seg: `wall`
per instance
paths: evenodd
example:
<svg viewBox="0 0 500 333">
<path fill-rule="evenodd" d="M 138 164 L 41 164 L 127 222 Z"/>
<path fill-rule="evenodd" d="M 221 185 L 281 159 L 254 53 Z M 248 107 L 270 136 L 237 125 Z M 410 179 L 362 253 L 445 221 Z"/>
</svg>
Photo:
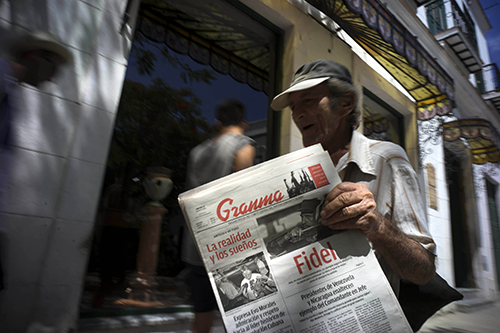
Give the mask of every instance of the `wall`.
<svg viewBox="0 0 500 333">
<path fill-rule="evenodd" d="M 25 332 L 28 327 L 50 327 L 62 332 L 74 327 L 78 314 L 78 309 L 93 231 L 93 223 L 117 107 L 127 63 L 132 29 L 129 25 L 123 34 L 119 33 L 126 2 L 121 0 L 5 0 L 0 2 L 0 24 L 3 36 L 34 29 L 46 30 L 60 37 L 73 54 L 74 61 L 61 70 L 53 82 L 46 83 L 38 89 L 23 84 L 20 88 L 20 105 L 14 116 L 13 127 L 15 142 L 6 194 L 0 210 L 0 217 L 6 224 L 7 251 L 5 260 L 6 289 L 0 293 L 0 326 L 4 332 Z M 133 1 L 135 7 L 139 2 Z"/>
<path fill-rule="evenodd" d="M 456 107 L 453 111 L 456 118 L 481 118 L 490 121 L 494 128 L 500 128 L 500 118 L 497 112 L 486 104 L 479 93 L 469 79 L 471 77 L 448 46 L 438 44 L 425 25 L 427 20 L 424 6 L 420 7 L 417 12 L 419 19 L 415 19 L 412 13 L 404 12 L 401 2 L 389 0 L 394 13 L 406 22 L 407 26 L 413 34 L 419 37 L 420 42 L 424 44 L 430 53 L 434 55 L 441 66 L 447 71 L 454 81 Z M 448 193 L 444 171 L 444 158 L 442 144 L 432 147 L 433 153 L 426 157 L 424 163 L 432 163 L 436 168 L 438 188 L 438 212 L 428 207 L 428 217 L 431 231 L 437 244 L 438 252 L 438 272 L 452 284 L 454 279 L 452 245 Z M 491 251 L 486 249 L 484 243 L 479 241 L 479 248 L 472 249 L 474 256 L 473 261 L 475 280 L 485 296 L 491 296 L 491 275 L 484 274 L 482 260 L 491 265 L 492 256 Z M 484 203 L 477 203 L 479 212 L 474 209 L 468 209 L 468 220 L 478 224 L 472 228 L 470 236 L 474 241 L 479 238 L 484 240 L 485 230 L 491 227 L 484 225 Z M 484 36 L 484 30 L 488 28 L 486 23 L 476 20 L 476 31 L 480 56 L 485 64 L 489 62 L 489 57 L 487 49 L 487 42 Z M 479 198 L 487 194 L 478 192 Z M 457 0 L 462 8 L 464 1 Z M 471 179 L 470 175 L 463 176 Z M 451 9 L 448 3 L 446 8 Z"/>
</svg>

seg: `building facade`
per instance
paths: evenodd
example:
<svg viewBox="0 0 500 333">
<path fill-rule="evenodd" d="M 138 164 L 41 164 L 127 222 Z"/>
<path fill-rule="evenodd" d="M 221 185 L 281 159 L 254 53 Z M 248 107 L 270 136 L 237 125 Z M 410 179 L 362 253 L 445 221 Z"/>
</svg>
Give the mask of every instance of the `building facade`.
<svg viewBox="0 0 500 333">
<path fill-rule="evenodd" d="M 496 103 L 495 66 L 490 64 L 484 33 L 491 27 L 478 1 L 367 0 L 363 1 L 265 0 L 220 1 L 174 0 L 56 0 L 30 1 L 0 2 L 1 35 L 36 29 L 47 30 L 60 37 L 73 54 L 74 61 L 53 80 L 38 89 L 20 86 L 20 105 L 14 118 L 13 127 L 16 141 L 8 173 L 9 180 L 0 209 L 0 217 L 6 226 L 5 272 L 7 288 L 0 293 L 0 326 L 8 332 L 21 332 L 42 325 L 65 333 L 77 325 L 109 150 L 134 34 L 166 44 L 170 50 L 187 55 L 218 72 L 266 93 L 269 100 L 289 84 L 296 69 L 304 63 L 323 58 L 335 60 L 350 69 L 354 82 L 364 93 L 362 131 L 370 137 L 393 141 L 403 146 L 419 176 L 430 229 L 437 244 L 437 270 L 452 286 L 477 290 L 484 299 L 498 294 L 500 265 L 498 205 L 500 175 L 498 171 L 500 117 Z M 274 112 L 268 108 L 266 127 L 267 139 L 260 154 L 269 158 L 302 148 L 301 136 L 291 119 L 289 110 Z M 203 32 L 207 24 L 219 34 L 208 35 Z M 228 36 L 234 38 L 230 43 L 221 43 Z M 243 44 L 245 52 L 236 52 Z"/>
<path fill-rule="evenodd" d="M 428 207 L 428 215 L 431 226 L 435 226 L 433 233 L 440 238 L 442 251 L 440 271 L 457 287 L 477 289 L 482 297 L 488 298 L 498 293 L 499 277 L 495 262 L 498 258 L 498 244 L 496 251 L 494 244 L 499 242 L 496 219 L 497 195 L 495 181 L 498 158 L 498 88 L 496 64 L 491 63 L 485 33 L 492 27 L 478 1 L 435 1 L 423 3 L 417 10 L 417 14 L 421 21 L 426 26 L 450 59 L 448 62 L 443 61 L 444 68 L 453 75 L 456 99 L 452 114 L 444 116 L 430 114 L 420 118 L 420 128 L 432 128 L 439 123 L 443 129 L 441 141 L 435 145 L 426 145 L 422 146 L 423 163 L 426 168 Z M 421 142 L 433 136 L 435 132 L 421 131 L 419 135 Z M 432 153 L 426 154 L 429 148 L 433 149 Z M 450 64 L 456 64 L 454 71 Z M 470 85 L 464 80 L 468 78 Z"/>
</svg>

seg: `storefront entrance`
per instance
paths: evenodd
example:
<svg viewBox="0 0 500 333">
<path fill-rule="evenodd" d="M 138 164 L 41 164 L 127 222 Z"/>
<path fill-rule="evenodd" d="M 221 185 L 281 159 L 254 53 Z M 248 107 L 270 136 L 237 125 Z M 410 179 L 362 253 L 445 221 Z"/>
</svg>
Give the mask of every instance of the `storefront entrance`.
<svg viewBox="0 0 500 333">
<path fill-rule="evenodd" d="M 185 172 L 189 151 L 196 145 L 215 133 L 214 108 L 223 98 L 239 98 L 247 106 L 247 120 L 255 127 L 264 127 L 256 132 L 260 133 L 257 160 L 262 161 L 273 156 L 275 139 L 280 134 L 267 129 L 279 128 L 269 107 L 270 97 L 274 95 L 274 79 L 281 31 L 237 1 L 163 0 L 143 0 L 140 6 L 132 50 L 130 56 L 107 163 L 107 172 L 103 183 L 99 207 L 96 216 L 94 238 L 86 276 L 80 312 L 81 317 L 87 317 L 177 311 L 191 311 L 189 294 L 180 254 L 183 233 L 187 232 L 177 201 L 178 195 L 184 191 Z M 157 198 L 145 192 L 144 182 L 152 177 L 169 178 L 174 184 L 167 196 Z M 146 283 L 142 283 L 145 277 L 138 274 L 138 266 L 153 266 L 154 276 Z M 142 250 L 156 242 L 158 249 L 154 254 L 147 254 Z M 159 219 L 158 229 L 144 228 L 154 219 Z M 163 207 L 151 215 L 150 201 Z"/>
</svg>

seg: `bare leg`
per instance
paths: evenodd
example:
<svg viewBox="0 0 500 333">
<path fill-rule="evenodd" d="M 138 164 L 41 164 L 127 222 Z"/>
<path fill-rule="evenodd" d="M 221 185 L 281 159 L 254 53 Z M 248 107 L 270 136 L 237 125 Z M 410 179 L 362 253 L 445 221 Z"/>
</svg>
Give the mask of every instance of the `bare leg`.
<svg viewBox="0 0 500 333">
<path fill-rule="evenodd" d="M 193 321 L 192 333 L 209 333 L 213 323 L 215 315 L 215 311 L 213 309 L 212 311 L 204 312 L 196 312 L 194 322 Z"/>
</svg>

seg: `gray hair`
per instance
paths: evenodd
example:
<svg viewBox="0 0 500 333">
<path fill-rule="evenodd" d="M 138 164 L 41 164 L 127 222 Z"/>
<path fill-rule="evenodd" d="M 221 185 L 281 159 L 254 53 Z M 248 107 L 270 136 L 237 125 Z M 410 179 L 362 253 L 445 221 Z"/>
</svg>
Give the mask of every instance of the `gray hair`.
<svg viewBox="0 0 500 333">
<path fill-rule="evenodd" d="M 333 110 L 337 109 L 338 105 L 338 98 L 345 97 L 352 95 L 354 98 L 354 103 L 352 111 L 349 115 L 348 122 L 354 130 L 359 127 L 361 120 L 361 95 L 360 91 L 358 87 L 348 82 L 331 77 L 331 78 L 326 81 L 327 87 L 328 85 L 331 100 L 330 105 L 331 109 Z"/>
</svg>

